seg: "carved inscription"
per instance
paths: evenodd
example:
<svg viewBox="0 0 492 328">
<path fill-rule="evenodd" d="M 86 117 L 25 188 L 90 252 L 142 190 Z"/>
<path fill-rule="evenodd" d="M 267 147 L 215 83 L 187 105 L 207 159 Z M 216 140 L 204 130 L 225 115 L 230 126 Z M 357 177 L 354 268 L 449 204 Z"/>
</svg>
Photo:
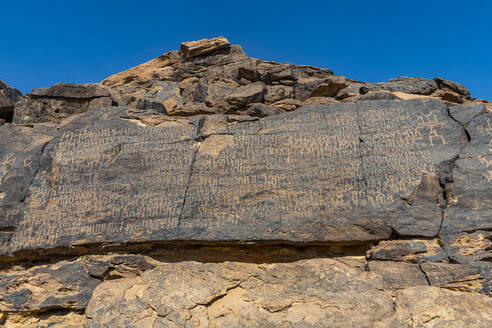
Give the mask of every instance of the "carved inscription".
<svg viewBox="0 0 492 328">
<path fill-rule="evenodd" d="M 457 139 L 459 127 L 456 123 L 446 118 L 438 109 L 426 108 L 400 107 L 395 105 L 391 108 L 362 108 L 359 113 L 361 132 L 363 159 L 363 169 L 367 185 L 367 204 L 374 207 L 383 206 L 392 202 L 415 189 L 420 182 L 420 177 L 424 174 L 435 174 L 435 166 L 446 159 L 454 158 L 459 150 Z"/>
<path fill-rule="evenodd" d="M 201 222 L 228 222 L 245 226 L 255 224 L 249 237 L 253 239 L 255 233 L 266 238 L 290 238 L 302 235 L 309 239 L 328 226 L 349 226 L 361 218 L 383 212 L 403 195 L 409 193 L 417 187 L 423 174 L 434 173 L 435 165 L 456 155 L 459 150 L 460 126 L 442 113 L 443 107 L 423 106 L 399 107 L 394 104 L 386 109 L 376 105 L 348 105 L 332 106 L 325 110 L 299 113 L 252 123 L 262 134 L 248 134 L 253 129 L 246 124 L 231 127 L 230 131 L 234 136 L 234 144 L 214 156 L 199 151 L 190 183 L 188 200 L 184 212 L 184 220 L 189 226 Z M 240 239 L 245 236 L 232 229 L 227 234 Z M 322 238 L 337 240 L 337 236 L 324 234 Z"/>
<path fill-rule="evenodd" d="M 29 248 L 65 246 L 96 242 L 191 240 L 202 241 L 237 240 L 349 241 L 368 237 L 367 229 L 359 227 L 386 219 L 384 215 L 373 215 L 375 209 L 382 214 L 404 194 L 408 194 L 419 184 L 422 174 L 432 172 L 436 164 L 454 157 L 458 152 L 461 126 L 445 115 L 442 106 L 435 102 L 412 101 L 398 107 L 394 102 L 374 102 L 321 106 L 251 122 L 229 124 L 226 130 L 203 140 L 198 136 L 193 136 L 194 125 L 145 127 L 113 124 L 104 128 L 92 129 L 88 128 L 64 133 L 49 151 L 50 162 L 42 167 L 30 189 L 20 223 L 11 242 L 11 251 Z M 84 115 L 98 115 L 96 111 Z"/>
<path fill-rule="evenodd" d="M 490 219 L 490 212 L 492 208 L 492 113 L 486 113 L 475 118 L 467 125 L 467 130 L 471 136 L 471 141 L 463 150 L 460 154 L 455 166 L 453 174 L 454 182 L 454 187 L 453 198 L 448 209 L 449 219 L 444 222 L 442 231 L 445 233 L 452 233 L 465 231 L 484 230 L 490 230 L 492 227 L 492 222 Z"/>
<path fill-rule="evenodd" d="M 74 133 L 70 132 L 63 134 L 53 150 L 51 165 L 30 189 L 30 194 L 21 224 L 12 243 L 13 248 L 39 247 L 41 245 L 53 246 L 65 241 L 73 242 L 84 241 L 91 242 L 131 240 L 143 236 L 150 231 L 159 231 L 177 226 L 178 221 L 194 152 L 191 139 L 181 140 L 186 131 L 176 128 L 144 128 L 136 126 L 117 129 L 89 130 L 85 129 Z"/>
</svg>

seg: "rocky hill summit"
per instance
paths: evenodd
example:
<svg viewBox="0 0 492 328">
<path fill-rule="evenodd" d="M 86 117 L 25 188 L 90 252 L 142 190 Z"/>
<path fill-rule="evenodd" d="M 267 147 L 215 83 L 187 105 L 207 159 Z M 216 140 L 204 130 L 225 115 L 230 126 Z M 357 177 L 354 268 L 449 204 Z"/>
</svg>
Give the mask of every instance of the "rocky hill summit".
<svg viewBox="0 0 492 328">
<path fill-rule="evenodd" d="M 492 327 L 492 107 L 489 101 L 474 99 L 463 85 L 441 78 L 398 77 L 382 83 L 359 82 L 317 67 L 265 61 L 248 57 L 240 47 L 222 37 L 182 43 L 181 48 L 96 83 L 79 85 L 63 83 L 34 90 L 26 96 L 0 81 L 0 325 L 8 327 Z"/>
</svg>

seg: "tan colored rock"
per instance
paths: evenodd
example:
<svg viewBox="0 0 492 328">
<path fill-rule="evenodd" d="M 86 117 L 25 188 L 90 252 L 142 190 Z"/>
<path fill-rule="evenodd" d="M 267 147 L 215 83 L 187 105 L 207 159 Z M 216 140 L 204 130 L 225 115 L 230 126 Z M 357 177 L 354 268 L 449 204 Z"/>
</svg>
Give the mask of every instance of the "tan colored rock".
<svg viewBox="0 0 492 328">
<path fill-rule="evenodd" d="M 275 102 L 271 105 L 286 111 L 291 111 L 296 109 L 302 105 L 301 101 L 300 101 L 296 99 L 284 99 Z"/>
<path fill-rule="evenodd" d="M 312 97 L 335 97 L 339 91 L 349 86 L 350 82 L 346 77 L 342 76 L 333 76 L 326 79 L 322 84 L 318 86 L 319 87 L 312 92 Z"/>
<path fill-rule="evenodd" d="M 55 312 L 32 314 L 11 314 L 5 315 L 5 321 L 2 326 L 6 328 L 38 328 L 42 327 L 59 328 L 81 328 L 85 327 L 86 318 L 83 313 L 73 312 L 66 313 L 62 311 Z M 0 325 L 2 322 L 2 316 L 0 313 Z"/>
<path fill-rule="evenodd" d="M 364 272 L 357 258 L 344 258 L 344 261 L 331 259 L 316 259 L 287 263 L 261 264 L 229 262 L 217 263 L 186 262 L 163 264 L 139 277 L 105 282 L 98 286 L 86 311 L 88 328 L 115 326 L 120 327 L 325 327 L 368 327 L 368 323 L 373 327 L 445 327 L 479 327 L 488 327 L 492 322 L 492 299 L 482 295 L 444 290 L 436 287 L 422 286 L 406 288 L 393 292 L 385 292 L 381 277 L 369 272 Z"/>
<path fill-rule="evenodd" d="M 411 328 L 424 327 L 435 328 L 440 327 L 461 328 L 465 327 L 470 328 L 475 328 L 488 327 L 492 326 L 492 298 L 483 295 L 459 292 L 433 287 L 413 287 L 400 290 L 395 293 L 395 312 L 381 322 L 376 323 L 372 326 L 376 328 L 391 327 L 406 327 Z"/>
<path fill-rule="evenodd" d="M 174 80 L 173 65 L 177 64 L 180 60 L 179 51 L 170 51 L 156 58 L 125 71 L 118 73 L 107 78 L 102 81 L 102 85 L 113 88 L 129 84 L 133 84 L 142 85 L 151 81 L 154 79 L 163 80 Z"/>
<path fill-rule="evenodd" d="M 266 92 L 264 98 L 266 103 L 268 104 L 283 100 L 284 99 L 292 99 L 293 97 L 293 87 L 289 86 L 281 85 L 274 85 L 270 86 L 266 86 Z"/>
<path fill-rule="evenodd" d="M 182 90 L 184 90 L 189 87 L 193 85 L 194 84 L 199 82 L 199 79 L 196 77 L 191 77 L 183 80 L 179 83 L 179 88 Z"/>
<path fill-rule="evenodd" d="M 422 99 L 438 99 L 438 97 L 436 96 L 429 96 L 417 94 L 411 94 L 398 91 L 393 91 L 392 93 L 396 95 L 399 98 L 403 100 Z"/>
<path fill-rule="evenodd" d="M 332 104 L 339 103 L 339 101 L 333 98 L 327 97 L 310 97 L 302 102 L 302 105 L 317 104 Z"/>
<path fill-rule="evenodd" d="M 440 98 L 444 101 L 446 101 L 454 103 L 462 103 L 463 101 L 461 96 L 457 93 L 453 91 L 445 89 L 439 89 L 434 92 L 433 95 Z"/>
<path fill-rule="evenodd" d="M 328 321 L 335 327 L 362 327 L 368 322 L 379 321 L 392 313 L 392 302 L 390 297 L 381 291 L 382 285 L 381 279 L 369 273 L 360 271 L 335 260 L 325 259 L 317 259 L 281 264 L 209 263 L 186 262 L 162 265 L 139 278 L 105 282 L 98 287 L 86 312 L 88 318 L 87 327 L 104 327 L 109 325 L 125 327 L 129 326 L 144 327 L 156 326 L 165 327 L 221 327 L 260 326 L 265 327 L 290 326 L 295 327 L 307 324 L 313 327 L 325 327 Z"/>
<path fill-rule="evenodd" d="M 105 279 L 115 279 L 125 277 L 134 277 L 140 275 L 143 271 L 154 268 L 156 261 L 144 256 L 136 255 L 103 255 L 99 256 L 89 256 L 81 257 L 74 261 L 65 260 L 52 264 L 39 265 L 25 270 L 20 266 L 11 268 L 0 272 L 0 313 L 7 312 L 28 314 L 32 312 L 41 312 L 52 309 L 58 309 L 79 311 L 85 308 L 91 297 L 93 289 Z"/>
<path fill-rule="evenodd" d="M 204 39 L 196 41 L 188 42 L 182 42 L 180 50 L 184 57 L 188 59 L 196 56 L 205 55 L 220 49 L 230 46 L 229 41 L 223 36 L 211 39 Z"/>
</svg>

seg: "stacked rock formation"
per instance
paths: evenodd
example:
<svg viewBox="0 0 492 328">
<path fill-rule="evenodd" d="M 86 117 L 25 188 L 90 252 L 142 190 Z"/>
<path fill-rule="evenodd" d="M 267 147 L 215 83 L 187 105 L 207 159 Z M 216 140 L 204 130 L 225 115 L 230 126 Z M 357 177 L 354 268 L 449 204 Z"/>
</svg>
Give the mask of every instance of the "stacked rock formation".
<svg viewBox="0 0 492 328">
<path fill-rule="evenodd" d="M 477 100 L 460 84 L 440 78 L 430 79 L 401 77 L 380 83 L 359 82 L 316 67 L 264 61 L 247 57 L 240 47 L 219 38 L 182 43 L 180 51 L 173 51 L 92 85 L 59 84 L 23 94 L 1 82 L 0 87 L 0 274 L 0 323 L 7 327 L 492 327 L 492 106 L 485 100 Z"/>
</svg>

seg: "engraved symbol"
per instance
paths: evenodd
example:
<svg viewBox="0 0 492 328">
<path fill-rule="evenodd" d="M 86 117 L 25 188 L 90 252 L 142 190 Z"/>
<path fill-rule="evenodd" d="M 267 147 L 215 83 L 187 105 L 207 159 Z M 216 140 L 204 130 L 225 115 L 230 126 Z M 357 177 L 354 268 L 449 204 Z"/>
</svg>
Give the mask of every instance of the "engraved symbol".
<svg viewBox="0 0 492 328">
<path fill-rule="evenodd" d="M 492 160 L 489 160 L 483 157 L 479 158 L 479 160 L 482 165 L 486 164 L 485 165 L 485 166 L 487 169 L 490 165 L 492 168 Z"/>
<path fill-rule="evenodd" d="M 487 183 L 491 182 L 492 180 L 492 170 L 488 170 L 486 175 L 485 176 L 486 180 L 487 178 Z"/>
<path fill-rule="evenodd" d="M 429 129 L 429 141 L 431 146 L 434 146 L 434 140 L 437 139 L 440 141 L 440 144 L 446 144 L 446 142 L 443 136 L 438 134 L 437 130 L 435 129 L 444 129 L 448 127 L 444 122 L 438 120 L 438 117 L 433 113 L 429 113 L 427 114 L 423 114 L 419 118 L 421 122 L 421 126 L 425 127 Z"/>
</svg>

